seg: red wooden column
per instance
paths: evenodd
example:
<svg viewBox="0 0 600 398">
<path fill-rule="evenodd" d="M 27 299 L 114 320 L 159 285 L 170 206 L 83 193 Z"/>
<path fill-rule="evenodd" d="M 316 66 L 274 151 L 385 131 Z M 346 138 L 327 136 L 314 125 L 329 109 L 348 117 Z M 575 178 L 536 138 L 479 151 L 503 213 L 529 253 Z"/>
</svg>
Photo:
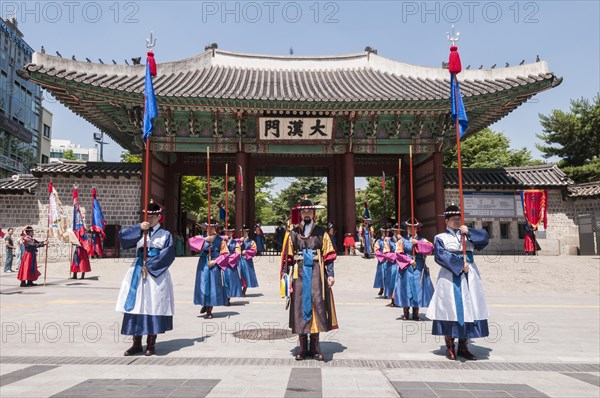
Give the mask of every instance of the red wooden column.
<svg viewBox="0 0 600 398">
<path fill-rule="evenodd" d="M 354 159 L 354 153 L 347 153 L 343 155 L 343 180 L 344 190 L 343 194 L 344 220 L 344 233 L 354 233 L 354 229 L 356 224 L 356 206 L 355 202 Z M 343 243 L 343 234 L 341 240 Z"/>
<path fill-rule="evenodd" d="M 442 155 L 440 151 L 436 151 L 433 155 L 433 171 L 434 175 L 435 197 L 435 209 L 437 217 L 436 227 L 437 229 L 437 233 L 440 233 L 446 229 L 444 217 L 438 217 L 444 213 L 445 207 L 444 185 L 443 176 L 443 160 Z"/>
<path fill-rule="evenodd" d="M 255 236 L 251 234 L 253 234 L 256 218 L 255 199 L 256 195 L 255 190 L 255 178 L 256 168 L 254 162 L 256 161 L 248 154 L 247 165 L 247 170 L 245 179 L 247 184 L 244 186 L 245 192 L 245 205 L 244 218 L 245 222 L 250 230 L 251 236 Z"/>
<path fill-rule="evenodd" d="M 242 226 L 246 223 L 245 220 L 248 212 L 246 200 L 248 196 L 248 155 L 243 152 L 238 152 L 236 155 L 235 182 L 236 180 L 235 189 L 235 219 L 236 237 L 240 233 Z M 238 179 L 238 174 L 241 166 L 242 170 L 242 185 L 239 184 Z M 243 192 L 242 188 L 243 185 Z"/>
</svg>

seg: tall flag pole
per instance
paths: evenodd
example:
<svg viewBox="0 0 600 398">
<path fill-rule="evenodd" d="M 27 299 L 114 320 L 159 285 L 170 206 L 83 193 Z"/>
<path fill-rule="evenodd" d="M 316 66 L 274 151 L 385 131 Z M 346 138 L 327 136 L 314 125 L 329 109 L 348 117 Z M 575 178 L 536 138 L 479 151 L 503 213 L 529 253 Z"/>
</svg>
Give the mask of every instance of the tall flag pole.
<svg viewBox="0 0 600 398">
<path fill-rule="evenodd" d="M 244 189 L 243 182 L 243 172 L 242 165 L 238 165 L 238 173 L 237 180 L 239 187 L 240 185 L 241 199 L 241 206 L 240 210 L 241 212 L 242 228 L 243 230 L 244 219 L 243 211 L 244 209 L 244 197 L 243 193 Z M 240 232 L 240 237 L 243 237 L 243 231 L 242 229 Z"/>
<path fill-rule="evenodd" d="M 226 162 L 225 169 L 225 229 L 229 228 L 228 227 L 228 219 L 229 221 L 228 215 L 229 217 L 228 210 L 228 165 Z"/>
<path fill-rule="evenodd" d="M 47 228 L 46 241 L 48 241 L 50 232 L 50 228 L 53 211 L 52 206 L 53 184 L 50 180 L 48 187 L 48 204 L 49 202 L 48 211 L 48 224 Z M 47 265 L 48 259 L 48 244 L 46 244 L 45 253 L 44 276 L 44 280 L 43 285 L 46 286 Z"/>
<path fill-rule="evenodd" d="M 398 162 L 398 185 L 397 206 L 397 221 L 398 227 L 400 230 L 401 210 L 401 159 L 399 159 Z"/>
<path fill-rule="evenodd" d="M 208 238 L 208 233 L 211 223 L 211 202 L 210 181 L 210 149 L 207 145 L 207 165 L 206 163 L 207 171 L 206 169 L 207 175 L 207 218 L 208 222 L 207 231 L 207 236 Z"/>
<path fill-rule="evenodd" d="M 386 199 L 385 180 L 385 171 L 382 171 L 382 176 L 381 183 L 383 192 L 384 204 L 384 223 L 383 228 L 387 228 L 387 203 Z"/>
<path fill-rule="evenodd" d="M 150 39 L 146 39 L 146 46 L 149 50 L 147 54 L 144 95 L 145 96 L 144 113 L 143 140 L 145 145 L 144 168 L 144 222 L 148 221 L 148 204 L 150 196 L 150 164 L 151 160 L 150 141 L 150 137 L 153 131 L 153 120 L 158 114 L 157 104 L 152 81 L 152 77 L 157 75 L 157 68 L 153 50 L 157 40 L 152 38 L 154 33 L 150 32 Z M 147 258 L 147 244 L 148 232 L 144 230 L 143 262 L 142 271 L 142 276 L 145 280 L 147 276 L 146 260 Z"/>
<path fill-rule="evenodd" d="M 415 234 L 414 205 L 414 196 L 413 173 L 413 164 L 412 143 L 409 147 L 409 153 L 410 189 L 411 213 L 411 222 L 412 226 L 411 231 L 411 239 L 414 239 Z M 415 245 L 412 245 L 412 254 L 414 259 L 415 253 Z"/>
<path fill-rule="evenodd" d="M 468 128 L 468 121 L 459 86 L 457 75 L 462 70 L 460 58 L 458 52 L 458 48 L 455 44 L 459 39 L 460 33 L 456 32 L 452 25 L 452 32 L 448 34 L 448 39 L 451 43 L 449 61 L 448 67 L 450 75 L 450 87 L 451 109 L 452 119 L 455 124 L 458 171 L 459 193 L 459 204 L 461 211 L 461 225 L 464 225 L 464 202 L 462 172 L 461 151 L 460 140 Z M 466 237 L 463 233 L 462 238 L 463 257 L 465 265 L 467 264 L 466 251 Z"/>
</svg>

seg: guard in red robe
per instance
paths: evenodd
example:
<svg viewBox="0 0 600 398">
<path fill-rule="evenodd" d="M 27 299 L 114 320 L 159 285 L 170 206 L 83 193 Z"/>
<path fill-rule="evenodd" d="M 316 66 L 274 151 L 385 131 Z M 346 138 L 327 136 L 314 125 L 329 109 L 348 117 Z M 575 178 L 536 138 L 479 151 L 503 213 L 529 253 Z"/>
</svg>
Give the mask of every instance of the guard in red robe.
<svg viewBox="0 0 600 398">
<path fill-rule="evenodd" d="M 23 239 L 23 244 L 25 248 L 25 252 L 22 256 L 17 279 L 21 281 L 20 287 L 30 286 L 34 286 L 38 285 L 35 282 L 41 274 L 37 268 L 37 249 L 46 245 L 47 244 L 47 240 L 43 242 L 38 241 L 33 238 L 34 234 L 34 228 L 28 225 L 22 233 Z"/>
</svg>

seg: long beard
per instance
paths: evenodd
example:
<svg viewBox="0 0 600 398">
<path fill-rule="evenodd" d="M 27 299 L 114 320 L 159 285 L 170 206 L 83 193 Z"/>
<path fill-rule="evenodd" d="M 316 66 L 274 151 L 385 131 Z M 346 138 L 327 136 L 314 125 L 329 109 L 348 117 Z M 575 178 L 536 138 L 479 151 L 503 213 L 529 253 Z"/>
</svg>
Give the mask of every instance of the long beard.
<svg viewBox="0 0 600 398">
<path fill-rule="evenodd" d="M 307 225 L 311 223 L 312 222 L 312 218 L 308 217 L 306 217 L 303 219 L 304 225 Z"/>
</svg>

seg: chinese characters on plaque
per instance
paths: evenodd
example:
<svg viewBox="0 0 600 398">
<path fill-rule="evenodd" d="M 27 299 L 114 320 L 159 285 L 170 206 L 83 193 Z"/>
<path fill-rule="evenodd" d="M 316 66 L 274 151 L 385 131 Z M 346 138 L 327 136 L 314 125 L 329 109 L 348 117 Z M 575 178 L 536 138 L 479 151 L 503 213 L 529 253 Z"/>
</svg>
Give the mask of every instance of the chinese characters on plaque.
<svg viewBox="0 0 600 398">
<path fill-rule="evenodd" d="M 313 118 L 273 117 L 259 117 L 259 136 L 261 141 L 301 141 L 332 140 L 333 118 L 317 117 Z"/>
</svg>

